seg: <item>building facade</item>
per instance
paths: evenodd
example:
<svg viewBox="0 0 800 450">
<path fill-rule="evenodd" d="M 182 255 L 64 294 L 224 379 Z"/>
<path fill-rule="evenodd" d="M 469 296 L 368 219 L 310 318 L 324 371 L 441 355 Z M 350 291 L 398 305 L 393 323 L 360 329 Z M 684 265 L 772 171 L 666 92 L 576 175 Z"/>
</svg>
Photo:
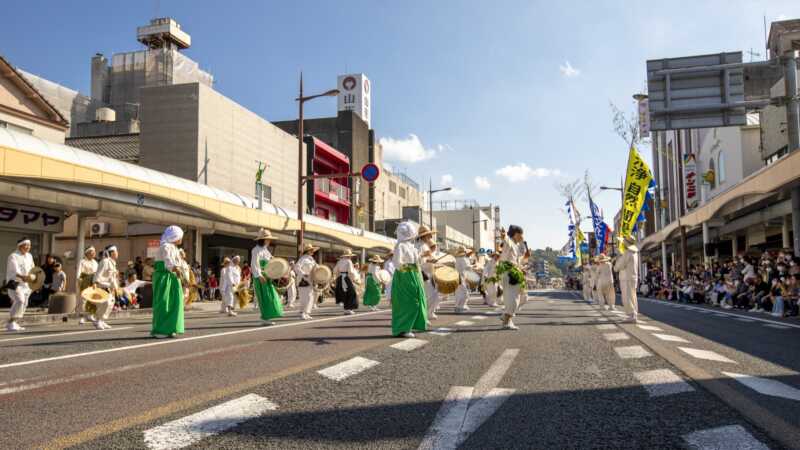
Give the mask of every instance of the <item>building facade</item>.
<svg viewBox="0 0 800 450">
<path fill-rule="evenodd" d="M 308 184 L 313 184 L 313 189 L 308 189 L 308 197 L 307 201 L 308 209 L 313 215 L 344 224 L 350 224 L 350 189 L 351 179 L 345 176 L 337 178 L 321 178 L 310 180 Z M 310 162 L 308 175 L 348 174 L 351 170 L 349 158 L 345 155 L 317 138 L 306 136 L 305 141 L 308 154 L 307 158 Z"/>
</svg>

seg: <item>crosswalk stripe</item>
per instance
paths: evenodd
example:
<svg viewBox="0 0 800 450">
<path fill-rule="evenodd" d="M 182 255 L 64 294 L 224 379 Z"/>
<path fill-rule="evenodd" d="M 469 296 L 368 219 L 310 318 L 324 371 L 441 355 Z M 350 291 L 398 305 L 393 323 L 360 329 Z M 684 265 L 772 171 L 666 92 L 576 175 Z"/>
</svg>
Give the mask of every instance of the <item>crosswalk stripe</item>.
<svg viewBox="0 0 800 450">
<path fill-rule="evenodd" d="M 249 394 L 244 396 L 151 429 L 144 431 L 144 441 L 148 448 L 154 450 L 163 450 L 184 448 L 198 442 L 203 439 L 220 433 L 246 421 L 260 416 L 266 412 L 278 409 L 277 405 L 267 399 L 255 394 Z"/>
<path fill-rule="evenodd" d="M 391 345 L 390 347 L 401 350 L 406 351 L 412 351 L 425 345 L 429 342 L 428 341 L 420 339 L 413 338 L 409 338 Z"/>
<path fill-rule="evenodd" d="M 453 325 L 458 326 L 469 326 L 474 324 L 474 322 L 464 320 L 462 321 L 457 322 Z"/>
<path fill-rule="evenodd" d="M 450 328 L 446 328 L 442 327 L 441 328 L 437 328 L 433 330 L 428 332 L 428 334 L 431 334 L 439 336 L 446 336 L 452 333 L 454 330 Z"/>
<path fill-rule="evenodd" d="M 640 324 L 636 326 L 639 328 L 648 331 L 663 331 L 663 329 L 659 327 L 648 325 L 642 325 Z"/>
<path fill-rule="evenodd" d="M 616 347 L 614 349 L 621 359 L 634 359 L 647 357 L 653 355 L 641 346 L 628 346 L 626 347 Z"/>
<path fill-rule="evenodd" d="M 634 375 L 640 382 L 647 391 L 650 397 L 656 397 L 694 391 L 694 388 L 669 369 L 659 369 L 634 373 Z"/>
<path fill-rule="evenodd" d="M 603 337 L 608 341 L 617 341 L 630 339 L 627 333 L 622 332 L 618 332 L 616 333 L 609 333 L 603 334 Z"/>
<path fill-rule="evenodd" d="M 355 375 L 379 364 L 380 362 L 361 357 L 354 357 L 354 358 L 318 371 L 319 374 L 334 381 L 341 381 L 351 376 Z"/>
<path fill-rule="evenodd" d="M 697 431 L 683 436 L 690 449 L 706 450 L 719 449 L 769 450 L 769 448 L 755 438 L 743 427 L 739 425 L 731 425 L 705 430 Z"/>
<path fill-rule="evenodd" d="M 476 320 L 484 320 L 488 317 L 487 316 L 481 315 L 475 315 L 477 316 L 472 316 L 471 319 Z"/>
<path fill-rule="evenodd" d="M 683 347 L 677 347 L 682 351 L 696 358 L 726 363 L 737 364 L 736 362 L 726 357 L 715 352 L 709 350 L 705 350 Z"/>
<path fill-rule="evenodd" d="M 723 370 L 723 374 L 752 389 L 761 394 L 776 397 L 784 398 L 797 401 L 800 401 L 800 390 L 791 386 L 775 380 L 736 373 L 724 372 Z"/>
<path fill-rule="evenodd" d="M 665 334 L 661 334 L 653 333 L 653 336 L 657 337 L 659 339 L 666 341 L 674 342 L 689 343 L 689 341 L 681 337 L 672 335 Z"/>
<path fill-rule="evenodd" d="M 617 329 L 617 326 L 613 324 L 604 324 L 600 325 L 596 325 L 596 328 L 600 330 L 613 330 Z"/>
</svg>

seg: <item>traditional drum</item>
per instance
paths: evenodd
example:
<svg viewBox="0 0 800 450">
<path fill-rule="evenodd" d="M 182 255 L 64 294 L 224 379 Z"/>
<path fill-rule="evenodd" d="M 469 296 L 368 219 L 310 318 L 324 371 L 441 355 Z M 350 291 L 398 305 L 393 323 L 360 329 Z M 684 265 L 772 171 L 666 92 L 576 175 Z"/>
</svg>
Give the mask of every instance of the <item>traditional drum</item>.
<svg viewBox="0 0 800 450">
<path fill-rule="evenodd" d="M 322 289 L 326 288 L 330 284 L 332 277 L 332 273 L 331 269 L 327 266 L 323 265 L 319 265 L 313 269 L 311 275 L 311 279 L 317 289 Z"/>
<path fill-rule="evenodd" d="M 86 289 L 81 292 L 81 296 L 86 302 L 96 304 L 100 304 L 108 302 L 112 295 L 107 291 L 103 289 L 92 286 Z"/>
<path fill-rule="evenodd" d="M 33 278 L 33 281 L 28 282 L 28 285 L 32 292 L 39 291 L 43 286 L 45 277 L 45 273 L 41 267 L 35 267 L 30 271 L 29 276 Z"/>
<path fill-rule="evenodd" d="M 433 276 L 438 292 L 445 295 L 451 294 L 455 292 L 459 284 L 459 274 L 454 268 L 447 266 L 442 266 L 435 269 L 433 273 Z"/>
<path fill-rule="evenodd" d="M 234 294 L 238 300 L 239 308 L 241 309 L 248 305 L 251 302 L 252 298 L 249 287 L 246 282 L 241 282 L 235 287 Z"/>
<path fill-rule="evenodd" d="M 474 290 L 479 286 L 481 277 L 477 272 L 473 271 L 466 271 L 464 277 L 466 282 L 470 290 Z"/>
<path fill-rule="evenodd" d="M 279 279 L 275 280 L 275 284 L 276 288 L 283 289 L 281 288 L 286 288 L 290 285 L 291 281 L 291 277 L 287 276 L 286 276 Z"/>
<path fill-rule="evenodd" d="M 265 271 L 267 277 L 273 280 L 279 280 L 285 277 L 289 274 L 290 266 L 287 260 L 283 258 L 277 257 L 273 257 L 267 264 Z"/>
<path fill-rule="evenodd" d="M 392 279 L 391 275 L 387 270 L 381 269 L 376 272 L 376 277 L 378 282 L 383 285 L 386 286 L 390 283 L 391 283 Z"/>
</svg>

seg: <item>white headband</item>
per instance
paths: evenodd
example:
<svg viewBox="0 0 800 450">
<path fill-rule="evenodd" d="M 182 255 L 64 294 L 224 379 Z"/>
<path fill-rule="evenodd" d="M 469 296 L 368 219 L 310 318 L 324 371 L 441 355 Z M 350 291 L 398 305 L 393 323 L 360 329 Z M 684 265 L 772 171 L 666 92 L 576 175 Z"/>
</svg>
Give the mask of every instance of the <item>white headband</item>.
<svg viewBox="0 0 800 450">
<path fill-rule="evenodd" d="M 111 245 L 107 247 L 106 246 L 105 251 L 109 253 L 113 252 L 118 251 L 117 247 L 115 245 Z"/>
<path fill-rule="evenodd" d="M 90 252 L 90 251 L 94 251 L 96 250 L 94 246 L 89 246 L 84 250 L 84 254 L 86 254 Z"/>
<path fill-rule="evenodd" d="M 17 242 L 17 247 L 19 247 L 25 245 L 31 245 L 31 240 L 29 239 L 23 239 Z"/>
</svg>

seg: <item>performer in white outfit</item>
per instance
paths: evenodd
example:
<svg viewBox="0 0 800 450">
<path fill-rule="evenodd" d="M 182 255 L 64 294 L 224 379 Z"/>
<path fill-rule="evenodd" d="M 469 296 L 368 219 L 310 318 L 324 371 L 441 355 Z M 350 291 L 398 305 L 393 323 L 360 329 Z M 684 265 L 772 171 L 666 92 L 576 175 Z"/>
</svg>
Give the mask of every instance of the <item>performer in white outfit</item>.
<svg viewBox="0 0 800 450">
<path fill-rule="evenodd" d="M 334 292 L 336 297 L 336 303 L 342 303 L 344 308 L 344 315 L 353 315 L 358 307 L 358 296 L 356 290 L 356 284 L 360 284 L 360 276 L 353 263 L 351 258 L 357 256 L 348 248 L 339 258 L 333 270 L 333 275 L 336 279 Z"/>
<path fill-rule="evenodd" d="M 598 265 L 595 263 L 593 261 L 589 267 L 591 284 L 591 296 L 593 303 L 597 304 L 602 306 L 604 304 L 599 292 L 597 289 L 598 279 Z"/>
<path fill-rule="evenodd" d="M 623 303 L 625 310 L 628 315 L 628 320 L 635 323 L 638 321 L 638 302 L 636 290 L 639 276 L 639 251 L 633 239 L 629 237 L 624 240 L 625 246 L 625 252 L 617 258 L 614 269 L 619 273 L 620 287 Z"/>
<path fill-rule="evenodd" d="M 418 240 L 416 247 L 420 257 L 421 271 L 423 279 L 425 295 L 427 304 L 428 319 L 431 320 L 439 319 L 435 313 L 439 305 L 440 297 L 434 282 L 433 275 L 435 267 L 434 261 L 438 256 L 436 253 L 436 245 L 434 238 L 436 231 L 432 231 L 426 225 L 421 225 L 418 229 Z"/>
<path fill-rule="evenodd" d="M 384 263 L 383 268 L 389 273 L 391 277 L 388 283 L 385 288 L 385 293 L 387 299 L 391 300 L 391 295 L 392 281 L 395 269 L 393 258 L 393 252 L 389 252 L 386 257 L 386 261 Z"/>
<path fill-rule="evenodd" d="M 591 296 L 592 285 L 590 265 L 588 263 L 583 265 L 582 270 L 582 287 L 583 297 L 585 301 L 590 302 L 592 301 L 592 294 Z"/>
<path fill-rule="evenodd" d="M 595 258 L 596 287 L 596 292 L 597 300 L 606 310 L 615 311 L 616 295 L 614 284 L 612 266 L 609 259 L 604 253 Z"/>
<path fill-rule="evenodd" d="M 35 266 L 32 255 L 30 254 L 31 246 L 31 240 L 24 238 L 17 241 L 17 247 L 15 251 L 10 254 L 7 260 L 7 266 L 6 279 L 11 285 L 7 290 L 9 296 L 12 302 L 9 321 L 6 326 L 6 331 L 23 331 L 25 328 L 19 325 L 19 321 L 21 321 L 28 303 L 29 298 L 32 292 L 28 283 L 34 281 L 31 275 L 31 272 Z"/>
<path fill-rule="evenodd" d="M 512 323 L 520 304 L 523 300 L 523 292 L 525 285 L 524 272 L 522 280 L 515 284 L 511 284 L 510 276 L 510 272 L 506 271 L 501 276 L 505 309 L 502 318 L 504 329 L 515 330 L 519 329 Z M 504 241 L 501 256 L 498 264 L 509 263 L 514 267 L 520 270 L 524 267 L 524 262 L 529 256 L 529 251 L 525 248 L 522 228 L 515 225 L 510 225 L 507 235 Z"/>
<path fill-rule="evenodd" d="M 80 317 L 78 324 L 82 325 L 86 323 L 87 304 L 80 294 L 85 289 L 93 285 L 94 276 L 98 269 L 98 263 L 96 259 L 96 249 L 92 246 L 88 246 L 84 252 L 84 256 L 81 260 L 79 266 L 79 293 L 76 304 L 76 312 Z M 89 314 L 88 318 L 91 322 L 95 322 L 96 318 L 94 314 Z M 88 308 L 93 312 L 95 308 L 93 305 Z"/>
<path fill-rule="evenodd" d="M 318 266 L 313 256 L 319 248 L 307 243 L 303 249 L 303 253 L 294 266 L 294 270 L 298 280 L 298 298 L 301 310 L 301 318 L 308 321 L 312 318 L 310 314 L 317 296 L 317 292 L 311 279 L 312 270 Z"/>
<path fill-rule="evenodd" d="M 471 254 L 472 250 L 467 250 L 464 246 L 460 246 L 455 255 L 455 268 L 460 277 L 460 283 L 455 292 L 455 312 L 460 313 L 466 312 L 470 310 L 467 304 L 468 303 L 469 291 L 465 275 L 467 272 L 472 270 L 472 266 L 469 258 Z"/>
<path fill-rule="evenodd" d="M 235 311 L 235 291 L 241 280 L 241 270 L 239 266 L 240 256 L 235 256 L 231 259 L 227 258 L 223 259 L 225 266 L 222 271 L 221 276 L 222 308 L 221 312 L 226 314 L 231 317 L 235 317 L 237 314 Z"/>
<path fill-rule="evenodd" d="M 294 270 L 289 270 L 289 283 L 286 289 L 287 301 L 287 308 L 295 308 L 297 301 L 297 278 Z M 294 267 L 295 264 L 293 260 L 289 260 L 290 267 Z"/>
<path fill-rule="evenodd" d="M 108 301 L 104 303 L 97 303 L 96 319 L 93 326 L 99 330 L 112 328 L 106 322 L 113 308 L 115 301 L 117 288 L 119 288 L 119 273 L 117 267 L 118 250 L 116 246 L 110 245 L 104 249 L 103 256 L 93 281 L 96 286 L 105 290 L 111 294 Z"/>
<path fill-rule="evenodd" d="M 484 266 L 483 273 L 484 285 L 484 289 L 486 293 L 486 304 L 490 307 L 497 307 L 497 285 L 496 281 L 492 281 L 496 275 L 496 267 L 500 256 L 500 252 L 493 252 L 490 256 Z"/>
</svg>

